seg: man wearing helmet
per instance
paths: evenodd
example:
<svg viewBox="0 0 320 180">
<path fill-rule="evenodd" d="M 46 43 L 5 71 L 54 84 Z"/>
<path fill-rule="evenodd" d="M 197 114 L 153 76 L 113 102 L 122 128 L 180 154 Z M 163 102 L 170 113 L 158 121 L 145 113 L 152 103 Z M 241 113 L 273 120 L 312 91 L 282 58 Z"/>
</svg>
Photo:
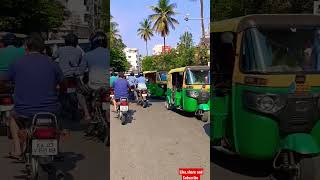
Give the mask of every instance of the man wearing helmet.
<svg viewBox="0 0 320 180">
<path fill-rule="evenodd" d="M 65 39 L 65 46 L 62 47 L 57 50 L 53 56 L 53 60 L 57 61 L 63 73 L 64 79 L 71 78 L 75 78 L 76 82 L 84 73 L 84 68 L 85 64 L 83 61 L 83 51 L 78 46 L 78 38 L 75 34 L 71 33 L 70 33 L 65 36 L 64 41 Z M 82 103 L 80 103 L 82 107 L 84 110 L 84 115 L 86 120 L 90 120 L 90 115 L 86 105 Z M 82 100 L 81 95 L 77 94 L 79 102 Z"/>
<path fill-rule="evenodd" d="M 15 35 L 11 33 L 7 33 L 2 39 L 2 42 L 4 46 L 4 48 L 0 48 L 0 81 L 4 81 L 7 80 L 7 73 L 9 66 L 15 62 L 18 59 L 24 56 L 25 52 L 23 48 L 18 48 L 16 47 L 17 43 L 17 39 Z"/>
</svg>

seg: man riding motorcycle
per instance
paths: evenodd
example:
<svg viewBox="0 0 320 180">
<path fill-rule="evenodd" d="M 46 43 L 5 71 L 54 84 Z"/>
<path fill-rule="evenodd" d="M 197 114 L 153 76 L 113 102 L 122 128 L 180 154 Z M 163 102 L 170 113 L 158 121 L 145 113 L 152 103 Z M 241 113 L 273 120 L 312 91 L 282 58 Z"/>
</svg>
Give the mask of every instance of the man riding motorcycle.
<svg viewBox="0 0 320 180">
<path fill-rule="evenodd" d="M 117 104 L 116 100 L 122 98 L 128 98 L 128 88 L 130 87 L 128 82 L 125 78 L 125 77 L 124 73 L 119 73 L 118 78 L 114 83 L 114 92 L 115 98 L 113 100 L 114 107 L 114 111 L 117 112 L 118 105 Z"/>
<path fill-rule="evenodd" d="M 86 70 L 82 67 L 86 65 L 84 61 L 83 60 L 83 51 L 78 46 L 78 37 L 74 34 L 71 33 L 65 36 L 65 46 L 58 49 L 54 55 L 53 54 L 53 59 L 57 61 L 58 61 L 60 67 L 63 73 L 64 77 L 64 82 L 66 82 L 68 78 L 72 78 L 76 80 L 75 81 L 79 82 L 80 76 L 84 75 L 84 70 Z M 79 103 L 81 104 L 84 111 L 85 120 L 89 121 L 90 117 L 90 114 L 88 109 L 86 105 L 83 105 L 83 103 Z M 81 94 L 77 93 L 77 97 L 79 102 L 84 98 L 80 96 L 82 95 Z"/>
<path fill-rule="evenodd" d="M 128 84 L 129 82 L 130 90 L 132 89 L 133 91 L 133 99 L 137 100 L 137 94 L 136 89 L 137 81 L 136 77 L 135 77 L 133 72 L 131 72 L 129 76 L 127 78 Z"/>
<path fill-rule="evenodd" d="M 15 85 L 14 98 L 14 110 L 10 122 L 10 130 L 14 145 L 13 152 L 10 153 L 13 158 L 18 158 L 22 155 L 23 149 L 20 145 L 19 133 L 19 129 L 25 127 L 21 127 L 21 124 L 25 124 L 27 129 L 31 124 L 31 120 L 36 113 L 45 112 L 56 114 L 58 110 L 59 106 L 56 88 L 63 78 L 63 74 L 59 66 L 52 62 L 48 56 L 41 54 L 45 48 L 44 41 L 40 34 L 32 34 L 26 41 L 26 48 L 27 54 L 17 61 L 9 68 L 8 75 L 9 80 L 13 81 Z M 25 122 L 18 121 L 21 117 L 25 118 Z"/>
<path fill-rule="evenodd" d="M 86 85 L 85 85 L 80 88 L 81 94 L 85 94 L 92 90 L 97 90 L 103 88 L 105 91 L 108 87 L 108 81 L 106 77 L 105 77 L 108 73 L 109 65 L 110 59 L 109 61 L 109 56 L 110 52 L 107 48 L 107 36 L 102 32 L 96 32 L 90 39 L 91 44 L 91 48 L 92 50 L 88 52 L 84 55 L 83 60 L 85 66 L 81 66 L 83 72 L 87 69 L 88 73 L 88 78 L 87 76 L 88 81 Z M 85 97 L 82 95 L 80 95 L 79 101 L 81 105 L 87 109 L 87 105 Z M 109 114 L 106 114 L 106 117 L 109 122 Z M 91 119 L 89 111 L 87 116 Z"/>
<path fill-rule="evenodd" d="M 146 82 L 146 78 L 144 77 L 142 72 L 140 72 L 137 79 L 137 89 L 139 90 L 143 90 L 147 89 Z"/>
</svg>

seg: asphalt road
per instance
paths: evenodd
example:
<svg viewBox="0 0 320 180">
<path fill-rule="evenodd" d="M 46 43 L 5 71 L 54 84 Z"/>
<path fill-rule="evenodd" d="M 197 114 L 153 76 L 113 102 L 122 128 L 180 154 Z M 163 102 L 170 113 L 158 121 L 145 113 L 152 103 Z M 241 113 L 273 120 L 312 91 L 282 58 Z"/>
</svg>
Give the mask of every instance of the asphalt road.
<svg viewBox="0 0 320 180">
<path fill-rule="evenodd" d="M 107 180 L 110 175 L 109 172 L 109 149 L 102 143 L 98 142 L 94 139 L 84 137 L 83 130 L 84 126 L 77 123 L 68 123 L 68 129 L 70 129 L 70 136 L 66 140 L 61 143 L 61 151 L 64 157 L 63 161 L 54 163 L 56 168 L 65 173 L 65 180 Z M 10 149 L 10 143 L 6 137 L 0 137 L 0 154 L 1 180 L 25 180 L 26 178 L 25 168 L 24 164 L 15 160 L 10 159 L 6 158 Z"/>
<path fill-rule="evenodd" d="M 178 168 L 204 168 L 204 174 L 200 180 L 210 180 L 210 161 L 208 125 L 198 120 L 192 116 L 171 111 L 166 110 L 164 106 L 164 102 L 159 100 L 153 100 L 151 106 L 145 109 L 135 104 L 130 105 L 132 117 L 127 125 L 121 125 L 120 120 L 116 118 L 116 114 L 111 112 L 111 174 L 111 180 L 174 180 L 183 178 L 178 173 Z"/>
</svg>

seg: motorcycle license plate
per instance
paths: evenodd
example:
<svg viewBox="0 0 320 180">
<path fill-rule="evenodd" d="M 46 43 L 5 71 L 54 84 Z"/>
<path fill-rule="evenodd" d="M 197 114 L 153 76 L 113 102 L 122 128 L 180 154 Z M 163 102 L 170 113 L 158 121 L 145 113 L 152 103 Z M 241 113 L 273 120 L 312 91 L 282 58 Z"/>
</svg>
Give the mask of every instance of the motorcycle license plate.
<svg viewBox="0 0 320 180">
<path fill-rule="evenodd" d="M 37 139 L 33 139 L 32 142 L 32 155 L 39 156 L 44 156 L 57 155 L 58 153 L 58 143 L 56 139 L 48 140 Z"/>
<path fill-rule="evenodd" d="M 113 96 L 115 95 L 110 95 L 111 98 L 115 97 Z"/>
<path fill-rule="evenodd" d="M 67 88 L 67 93 L 72 93 L 76 92 L 76 88 Z"/>
<path fill-rule="evenodd" d="M 108 110 L 108 104 L 105 102 L 103 102 L 102 105 L 102 109 L 104 110 Z"/>
<path fill-rule="evenodd" d="M 125 112 L 128 111 L 128 106 L 120 106 L 120 110 L 121 112 Z"/>
<path fill-rule="evenodd" d="M 143 97 L 147 97 L 147 94 L 142 94 Z"/>
<path fill-rule="evenodd" d="M 0 105 L 0 112 L 12 111 L 11 110 L 13 109 L 13 105 Z"/>
</svg>

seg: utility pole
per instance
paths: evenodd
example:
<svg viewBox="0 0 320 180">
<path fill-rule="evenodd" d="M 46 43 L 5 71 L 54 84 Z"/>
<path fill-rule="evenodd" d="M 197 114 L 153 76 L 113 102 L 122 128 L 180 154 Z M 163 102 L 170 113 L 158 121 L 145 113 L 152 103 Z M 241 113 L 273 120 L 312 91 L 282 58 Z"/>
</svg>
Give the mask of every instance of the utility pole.
<svg viewBox="0 0 320 180">
<path fill-rule="evenodd" d="M 314 1 L 314 8 L 313 13 L 316 15 L 320 15 L 320 1 Z"/>
</svg>

